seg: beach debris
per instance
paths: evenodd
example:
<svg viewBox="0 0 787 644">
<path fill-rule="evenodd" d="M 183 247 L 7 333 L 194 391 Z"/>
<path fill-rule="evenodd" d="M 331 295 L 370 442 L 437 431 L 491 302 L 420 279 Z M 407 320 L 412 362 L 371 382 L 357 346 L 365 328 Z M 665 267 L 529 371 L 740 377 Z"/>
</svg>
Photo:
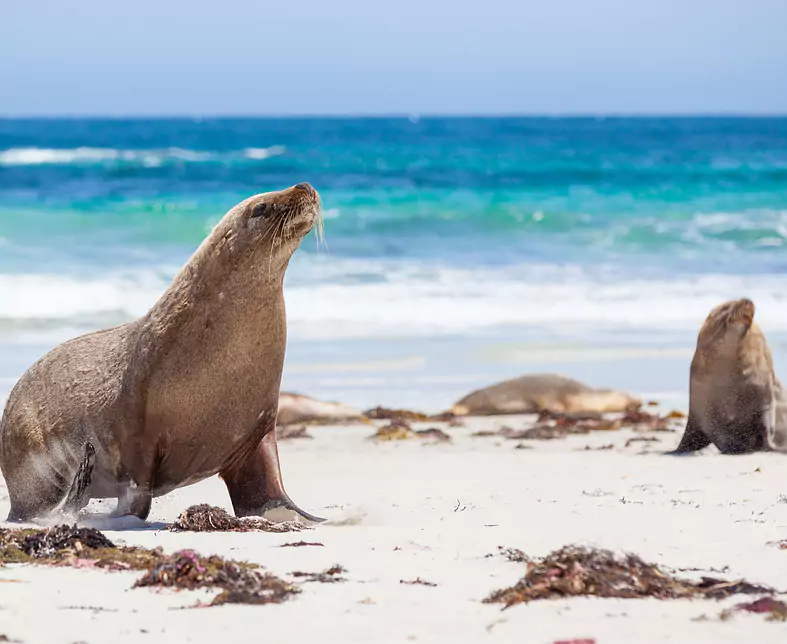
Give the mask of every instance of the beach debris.
<svg viewBox="0 0 787 644">
<path fill-rule="evenodd" d="M 729 619 L 735 612 L 746 612 L 766 615 L 767 621 L 778 621 L 782 622 L 787 621 L 787 603 L 772 597 L 764 597 L 752 602 L 738 604 L 732 608 L 724 610 L 720 615 L 721 620 Z"/>
<path fill-rule="evenodd" d="M 415 434 L 420 438 L 428 439 L 432 439 L 437 442 L 452 442 L 452 437 L 442 430 L 438 428 L 431 428 L 420 430 L 416 430 Z"/>
<path fill-rule="evenodd" d="M 597 413 L 578 413 L 570 414 L 545 411 L 539 413 L 533 425 L 519 430 L 508 426 L 502 426 L 496 431 L 478 431 L 471 435 L 475 437 L 499 437 L 511 440 L 552 440 L 565 438 L 566 436 L 587 434 L 594 431 L 614 431 L 626 428 L 632 429 L 637 432 L 646 432 L 677 431 L 671 425 L 668 418 L 641 411 L 630 411 L 616 416 L 604 415 Z"/>
<path fill-rule="evenodd" d="M 282 427 L 290 425 L 319 424 L 334 424 L 352 422 L 359 422 L 363 420 L 363 415 L 361 411 L 351 406 L 341 403 L 321 401 L 304 395 L 286 392 L 280 392 L 279 399 L 277 421 L 277 426 Z"/>
<path fill-rule="evenodd" d="M 435 442 L 452 442 L 452 437 L 439 428 L 431 428 L 419 430 L 415 430 L 404 420 L 392 420 L 389 424 L 381 427 L 369 438 L 378 441 L 383 441 L 404 440 L 416 437 L 423 439 L 431 440 Z"/>
<path fill-rule="evenodd" d="M 438 584 L 424 580 L 418 577 L 414 580 L 400 580 L 400 584 L 411 585 L 421 585 L 429 587 L 436 587 Z"/>
<path fill-rule="evenodd" d="M 381 427 L 369 438 L 378 441 L 386 441 L 405 440 L 415 437 L 415 433 L 408 423 L 402 420 L 395 420 L 387 425 Z"/>
<path fill-rule="evenodd" d="M 315 546 L 324 547 L 324 544 L 319 542 L 313 542 L 300 541 L 296 542 L 290 542 L 282 544 L 278 547 L 296 547 Z"/>
<path fill-rule="evenodd" d="M 303 426 L 296 428 L 288 426 L 284 426 L 277 429 L 277 441 L 297 439 L 314 439 L 307 431 L 307 427 Z"/>
<path fill-rule="evenodd" d="M 501 603 L 507 608 L 517 603 L 577 596 L 591 596 L 611 598 L 638 598 L 649 597 L 660 599 L 702 598 L 721 599 L 737 594 L 775 594 L 773 589 L 741 580 L 732 582 L 703 576 L 699 582 L 681 579 L 673 576 L 655 564 L 647 563 L 635 555 L 629 554 L 618 556 L 606 550 L 569 545 L 548 555 L 544 558 L 526 563 L 526 575 L 512 587 L 496 591 L 483 601 L 487 603 Z"/>
<path fill-rule="evenodd" d="M 770 542 L 766 545 L 771 545 L 783 550 L 787 550 L 787 539 L 783 540 L 782 540 L 775 542 Z"/>
<path fill-rule="evenodd" d="M 585 445 L 581 451 L 607 451 L 615 449 L 615 445 L 611 443 L 598 446 Z"/>
<path fill-rule="evenodd" d="M 82 568 L 99 568 L 112 571 L 131 570 L 145 571 L 143 576 L 134 583 L 134 588 L 155 586 L 189 590 L 201 588 L 215 588 L 221 591 L 210 604 L 241 603 L 257 604 L 280 603 L 300 591 L 296 585 L 264 572 L 255 564 L 227 559 L 217 556 L 202 556 L 191 550 L 182 550 L 166 556 L 159 547 L 153 550 L 137 547 L 116 546 L 98 530 L 65 525 L 59 525 L 45 530 L 23 529 L 0 529 L 0 563 L 34 563 Z M 295 577 L 303 577 L 305 581 L 333 582 L 345 580 L 339 575 L 345 571 L 339 565 L 319 573 L 294 573 Z M 284 545 L 324 545 L 317 543 L 301 543 Z"/>
<path fill-rule="evenodd" d="M 91 528 L 77 528 L 76 526 L 60 525 L 25 536 L 20 548 L 28 555 L 35 558 L 42 558 L 51 557 L 62 551 L 72 549 L 78 552 L 86 549 L 107 548 L 115 548 L 114 544 L 99 531 Z"/>
<path fill-rule="evenodd" d="M 498 546 L 498 554 L 506 558 L 509 562 L 518 563 L 527 563 L 533 560 L 525 553 L 521 550 L 516 548 L 507 548 L 502 546 Z"/>
<path fill-rule="evenodd" d="M 144 570 L 154 563 L 160 555 L 160 551 L 134 547 L 118 547 L 97 530 L 66 525 L 58 525 L 43 530 L 29 529 L 0 529 L 0 565 L 11 563 L 35 563 L 44 565 L 63 566 L 82 568 L 98 568 L 108 570 Z"/>
<path fill-rule="evenodd" d="M 134 584 L 134 588 L 139 587 L 157 586 L 192 590 L 202 588 L 219 588 L 222 592 L 212 600 L 211 605 L 231 603 L 264 604 L 280 603 L 300 591 L 296 586 L 269 573 L 261 573 L 255 565 L 224 559 L 218 556 L 202 557 L 192 550 L 183 550 L 163 558 Z"/>
<path fill-rule="evenodd" d="M 231 515 L 224 509 L 206 504 L 199 504 L 188 507 L 171 526 L 171 531 L 212 532 L 224 531 L 229 532 L 244 532 L 259 531 L 279 533 L 288 532 L 296 532 L 311 529 L 310 527 L 295 521 L 276 523 L 261 517 L 248 517 L 238 518 Z"/>
<path fill-rule="evenodd" d="M 391 409 L 378 406 L 363 413 L 366 418 L 373 420 L 407 421 L 414 422 L 422 422 L 431 420 L 429 416 L 420 412 L 402 409 Z"/>
<path fill-rule="evenodd" d="M 346 578 L 342 577 L 341 574 L 347 572 L 341 565 L 335 565 L 323 572 L 315 573 L 296 571 L 289 574 L 296 578 L 301 578 L 305 582 L 333 583 L 346 581 Z"/>
<path fill-rule="evenodd" d="M 657 437 L 641 436 L 633 437 L 627 440 L 624 447 L 628 447 L 635 443 L 643 442 L 646 443 L 658 442 L 661 440 Z"/>
</svg>

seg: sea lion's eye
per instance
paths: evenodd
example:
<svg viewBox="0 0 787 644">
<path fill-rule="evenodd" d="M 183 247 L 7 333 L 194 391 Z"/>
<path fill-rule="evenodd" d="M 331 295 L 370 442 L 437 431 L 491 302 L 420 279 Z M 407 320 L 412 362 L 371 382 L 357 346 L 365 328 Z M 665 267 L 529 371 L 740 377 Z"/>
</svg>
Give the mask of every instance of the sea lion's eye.
<svg viewBox="0 0 787 644">
<path fill-rule="evenodd" d="M 266 217 L 270 215 L 272 210 L 266 203 L 262 202 L 255 205 L 252 210 L 250 217 L 252 218 L 261 217 Z"/>
</svg>

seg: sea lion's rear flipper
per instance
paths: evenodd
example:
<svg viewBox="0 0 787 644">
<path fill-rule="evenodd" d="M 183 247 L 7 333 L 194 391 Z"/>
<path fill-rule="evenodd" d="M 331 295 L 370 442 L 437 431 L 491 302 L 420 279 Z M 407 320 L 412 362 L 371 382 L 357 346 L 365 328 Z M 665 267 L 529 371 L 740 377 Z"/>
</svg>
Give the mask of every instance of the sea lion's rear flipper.
<svg viewBox="0 0 787 644">
<path fill-rule="evenodd" d="M 62 512 L 68 514 L 74 514 L 86 506 L 89 500 L 89 490 L 93 471 L 95 464 L 95 449 L 90 442 L 86 442 L 85 447 L 85 456 L 75 474 L 70 487 L 63 502 L 62 508 Z"/>
<path fill-rule="evenodd" d="M 228 489 L 236 517 L 261 516 L 276 522 L 295 520 L 304 523 L 317 523 L 325 521 L 300 509 L 290 498 L 284 490 L 279 461 L 275 429 L 271 429 L 263 438 L 256 448 L 249 454 L 220 473 Z"/>
<path fill-rule="evenodd" d="M 685 431 L 679 446 L 673 452 L 667 452 L 668 455 L 677 455 L 691 453 L 703 449 L 711 444 L 711 440 L 701 429 L 694 418 L 692 413 L 690 413 L 688 419 Z"/>
</svg>

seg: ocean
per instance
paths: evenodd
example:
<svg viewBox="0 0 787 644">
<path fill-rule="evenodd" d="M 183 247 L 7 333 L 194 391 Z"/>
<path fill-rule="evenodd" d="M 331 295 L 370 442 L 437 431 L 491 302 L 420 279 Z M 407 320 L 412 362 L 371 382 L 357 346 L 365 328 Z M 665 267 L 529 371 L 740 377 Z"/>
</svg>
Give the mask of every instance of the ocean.
<svg viewBox="0 0 787 644">
<path fill-rule="evenodd" d="M 439 409 L 473 388 L 499 378 L 536 370 L 557 370 L 598 385 L 620 386 L 654 395 L 685 395 L 695 334 L 711 307 L 731 297 L 751 296 L 780 366 L 787 348 L 787 118 L 409 118 L 175 119 L 145 120 L 46 119 L 0 120 L 0 399 L 31 362 L 56 343 L 85 331 L 125 322 L 145 313 L 214 224 L 234 204 L 250 195 L 308 181 L 320 192 L 324 206 L 327 249 L 310 233 L 292 260 L 284 283 L 290 336 L 283 387 L 364 406 L 381 403 Z"/>
</svg>

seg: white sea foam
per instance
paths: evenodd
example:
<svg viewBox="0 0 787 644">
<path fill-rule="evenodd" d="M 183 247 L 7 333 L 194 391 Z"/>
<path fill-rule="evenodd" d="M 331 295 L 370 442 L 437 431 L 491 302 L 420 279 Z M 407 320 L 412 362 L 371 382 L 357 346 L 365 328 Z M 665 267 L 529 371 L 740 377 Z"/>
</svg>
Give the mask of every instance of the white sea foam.
<svg viewBox="0 0 787 644">
<path fill-rule="evenodd" d="M 410 267 L 397 270 L 380 263 L 345 260 L 295 262 L 284 284 L 290 334 L 295 339 L 422 337 L 434 334 L 472 334 L 504 326 L 575 330 L 583 332 L 620 329 L 643 330 L 697 331 L 712 307 L 726 299 L 748 296 L 756 302 L 759 324 L 767 331 L 787 331 L 787 297 L 781 275 L 709 275 L 700 277 L 653 280 L 616 280 L 605 276 L 588 277 L 579 268 L 534 266 L 495 270 Z M 167 287 L 172 272 L 137 271 L 83 279 L 59 275 L 0 275 L 0 328 L 14 335 L 101 327 L 133 319 L 145 313 Z"/>
<path fill-rule="evenodd" d="M 286 149 L 282 146 L 272 146 L 268 148 L 248 148 L 243 150 L 221 153 L 175 148 L 130 150 L 107 148 L 84 147 L 65 149 L 31 147 L 15 148 L 0 151 L 0 165 L 11 166 L 21 166 L 55 164 L 86 165 L 108 163 L 122 163 L 139 164 L 148 167 L 157 167 L 172 162 L 200 163 L 214 161 L 229 162 L 246 159 L 261 160 L 282 154 Z"/>
<path fill-rule="evenodd" d="M 279 146 L 278 145 L 265 148 L 248 148 L 244 150 L 244 156 L 249 159 L 260 160 L 283 154 L 285 150 L 284 146 Z"/>
</svg>

